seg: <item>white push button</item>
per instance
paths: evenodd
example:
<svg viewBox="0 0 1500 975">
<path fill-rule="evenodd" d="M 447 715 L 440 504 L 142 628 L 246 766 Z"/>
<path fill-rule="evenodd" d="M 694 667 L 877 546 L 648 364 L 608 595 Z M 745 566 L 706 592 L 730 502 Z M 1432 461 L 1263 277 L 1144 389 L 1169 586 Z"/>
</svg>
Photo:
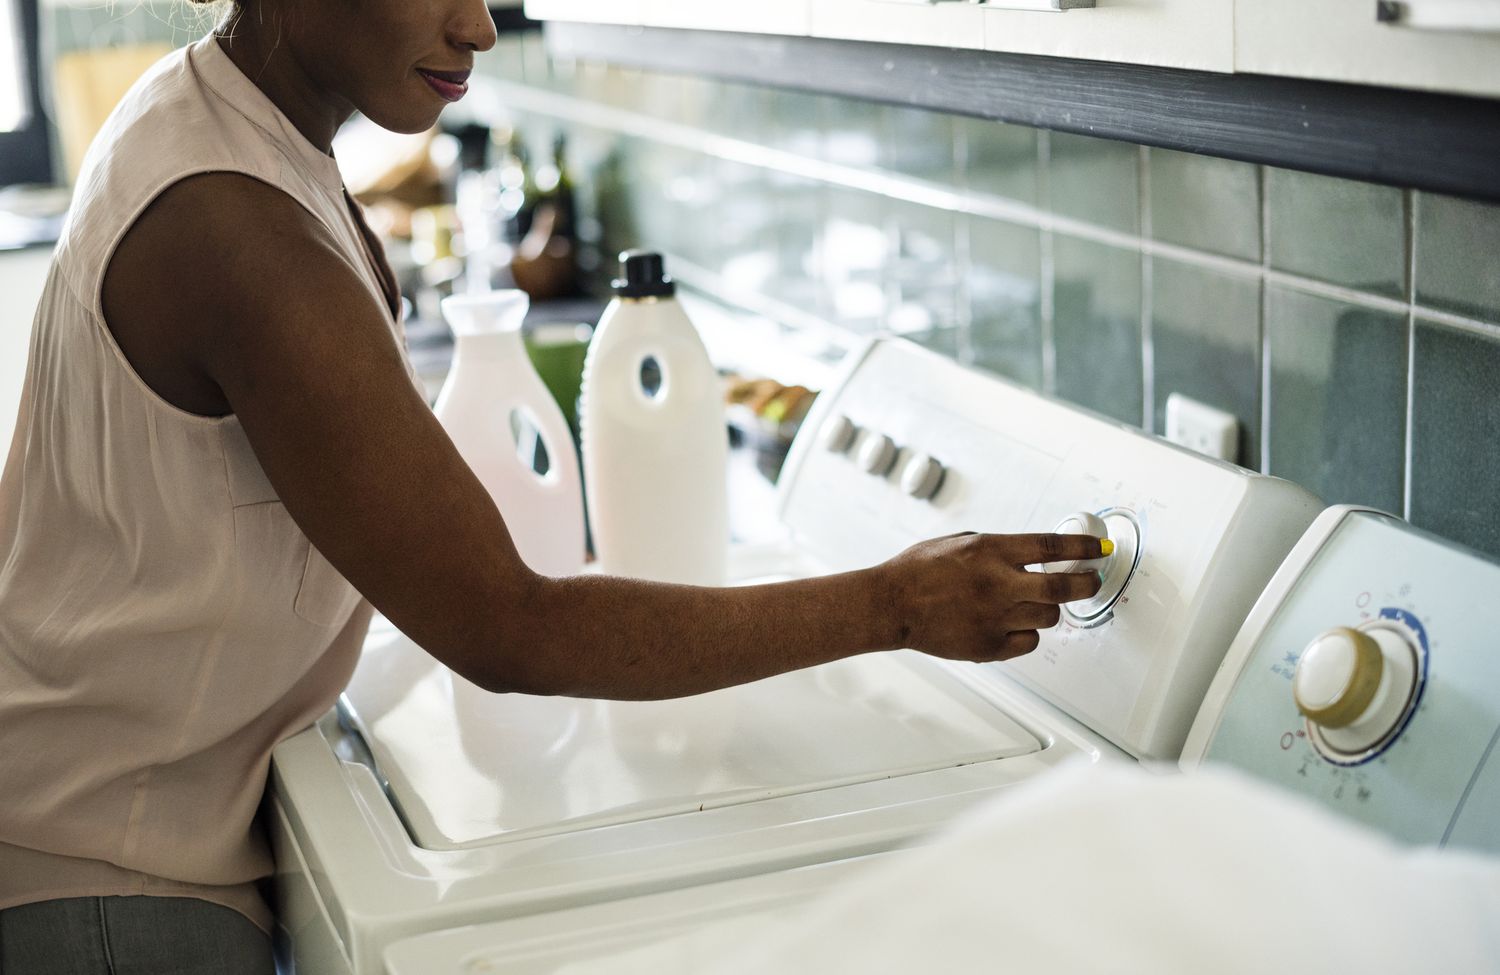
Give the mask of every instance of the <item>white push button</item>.
<svg viewBox="0 0 1500 975">
<path fill-rule="evenodd" d="M 829 451 L 835 453 L 841 453 L 847 450 L 854 440 L 857 429 L 856 425 L 845 415 L 838 415 L 829 420 L 825 425 L 822 431 L 822 444 Z"/>
<path fill-rule="evenodd" d="M 943 465 L 928 455 L 918 454 L 910 459 L 904 466 L 901 477 L 901 488 L 911 497 L 922 500 L 931 498 L 936 492 L 943 478 L 945 471 Z"/>
<path fill-rule="evenodd" d="M 870 474 L 884 477 L 892 469 L 897 453 L 897 446 L 891 438 L 884 435 L 872 434 L 861 444 L 858 455 L 858 463 L 861 469 Z"/>
</svg>

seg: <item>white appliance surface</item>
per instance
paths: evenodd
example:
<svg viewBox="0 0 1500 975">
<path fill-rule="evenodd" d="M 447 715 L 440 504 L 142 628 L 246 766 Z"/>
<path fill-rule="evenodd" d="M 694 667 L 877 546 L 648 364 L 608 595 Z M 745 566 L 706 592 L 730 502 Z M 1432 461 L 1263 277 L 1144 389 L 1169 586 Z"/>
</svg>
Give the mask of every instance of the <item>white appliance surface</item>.
<svg viewBox="0 0 1500 975">
<path fill-rule="evenodd" d="M 1371 830 L 1358 829 L 1299 797 L 1222 768 L 1191 776 L 1162 776 L 1121 765 L 1061 770 L 980 807 L 921 849 L 839 865 L 756 877 L 547 915 L 424 935 L 395 944 L 385 953 L 388 975 L 698 975 L 789 975 L 1020 972 L 1107 972 L 1125 975 L 1260 975 L 1271 972 L 1440 972 L 1485 975 L 1500 970 L 1500 858 L 1401 847 Z"/>
<path fill-rule="evenodd" d="M 985 672 L 1018 679 L 1131 754 L 1148 759 L 1175 760 L 1224 650 L 1270 575 L 1322 506 L 1313 495 L 1286 481 L 1258 476 L 950 363 L 902 343 L 875 343 L 835 395 L 820 397 L 808 424 L 818 429 L 847 416 L 860 431 L 844 453 L 822 449 L 813 437 L 799 436 L 787 461 L 795 482 L 783 495 L 783 518 L 805 551 L 833 569 L 851 569 L 890 557 L 915 540 L 961 530 L 1005 532 L 1052 531 L 1074 512 L 1092 512 L 1107 521 L 1124 558 L 1138 543 L 1137 562 L 1118 601 L 1102 614 L 1048 631 L 1036 653 Z M 899 446 L 892 469 L 901 475 L 925 454 L 947 468 L 935 498 L 922 502 L 864 471 L 862 463 L 882 436 Z"/>
<path fill-rule="evenodd" d="M 1212 686 L 1181 761 L 1185 767 L 1227 764 L 1314 799 L 1335 811 L 1407 841 L 1500 853 L 1500 656 L 1487 610 L 1500 588 L 1500 564 L 1386 515 L 1349 506 L 1325 511 L 1288 558 L 1245 623 Z M 1352 749 L 1338 749 L 1339 740 L 1300 713 L 1293 695 L 1293 682 L 1315 638 L 1339 626 L 1377 634 L 1418 661 L 1389 715 Z"/>
<path fill-rule="evenodd" d="M 509 696 L 501 701 L 450 672 L 393 629 L 372 634 L 359 672 L 347 692 L 353 715 L 417 844 L 427 849 L 450 849 L 670 815 L 1032 753 L 1042 749 L 1038 739 L 949 671 L 912 652 L 841 661 L 802 675 L 790 674 L 673 702 L 627 702 Z"/>
<path fill-rule="evenodd" d="M 651 972 L 655 975 L 713 972 L 769 933 L 795 922 L 812 903 L 832 889 L 858 883 L 888 855 L 842 860 L 508 921 L 471 926 L 420 935 L 394 943 L 384 954 L 387 975 L 443 975 L 490 972 L 520 975 L 578 975 L 616 959 L 621 970 Z"/>
<path fill-rule="evenodd" d="M 271 816 L 283 926 L 302 975 L 378 973 L 385 946 L 414 935 L 878 853 L 918 842 L 968 808 L 1067 761 L 1175 760 L 1208 681 L 1255 596 L 1321 505 L 1297 486 L 1213 461 L 962 367 L 906 342 L 881 339 L 850 355 L 839 381 L 819 397 L 788 457 L 778 489 L 785 540 L 733 553 L 730 578 L 742 583 L 873 564 L 924 538 L 960 531 L 1050 531 L 1070 517 L 1101 519 L 1118 548 L 1104 568 L 1107 596 L 1068 607 L 1069 617 L 1028 657 L 1003 665 L 962 665 L 906 652 L 873 654 L 695 698 L 632 704 L 487 695 L 446 674 L 403 636 L 377 629 L 340 710 L 275 751 Z"/>
</svg>

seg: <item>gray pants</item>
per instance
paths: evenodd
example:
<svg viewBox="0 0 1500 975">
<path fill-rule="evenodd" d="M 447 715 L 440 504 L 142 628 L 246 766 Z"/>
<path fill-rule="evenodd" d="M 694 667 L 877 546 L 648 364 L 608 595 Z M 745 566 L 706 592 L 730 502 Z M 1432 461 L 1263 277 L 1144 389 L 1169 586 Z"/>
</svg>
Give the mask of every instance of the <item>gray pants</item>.
<svg viewBox="0 0 1500 975">
<path fill-rule="evenodd" d="M 69 898 L 34 903 L 0 911 L 0 972 L 4 975 L 275 975 L 271 940 L 239 912 L 206 901 L 185 897 L 118 896 Z"/>
</svg>

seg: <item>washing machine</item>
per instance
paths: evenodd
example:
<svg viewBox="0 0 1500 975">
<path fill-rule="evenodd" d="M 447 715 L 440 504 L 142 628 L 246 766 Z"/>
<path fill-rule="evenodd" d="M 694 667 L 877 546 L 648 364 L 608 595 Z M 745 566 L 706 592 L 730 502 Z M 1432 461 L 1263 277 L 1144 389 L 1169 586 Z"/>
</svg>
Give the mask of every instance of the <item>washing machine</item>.
<svg viewBox="0 0 1500 975">
<path fill-rule="evenodd" d="M 1005 958 L 1019 970 L 1205 971 L 1424 970 L 1471 973 L 1500 972 L 1500 756 L 1500 658 L 1484 612 L 1500 588 L 1500 564 L 1375 510 L 1337 505 L 1317 517 L 1255 603 L 1210 685 L 1179 760 L 1185 775 L 1164 790 L 1102 771 L 1011 816 L 1022 790 L 990 804 L 989 829 L 941 839 L 929 849 L 884 854 L 412 937 L 386 949 L 387 975 L 503 972 L 512 975 L 667 975 L 740 970 L 747 955 L 753 970 L 795 971 L 813 951 L 843 953 L 859 971 L 875 969 L 861 951 L 893 927 L 930 941 L 931 971 L 985 970 L 974 959 Z M 943 927 L 924 908 L 960 914 L 973 902 L 985 919 Z M 993 899 L 970 896 L 974 873 L 995 878 Z M 899 933 L 877 949 L 890 956 L 909 947 Z M 1065 939 L 1070 924 L 1080 932 L 1081 952 Z M 1192 780 L 1233 775 L 1202 789 Z"/>
<path fill-rule="evenodd" d="M 844 871 L 915 842 L 982 802 L 1065 763 L 1175 763 L 1204 694 L 1239 625 L 1283 558 L 1323 506 L 1294 484 L 1208 459 L 1111 421 L 966 368 L 898 339 L 880 339 L 847 356 L 839 380 L 821 395 L 792 448 L 777 489 L 783 539 L 732 552 L 731 577 L 742 584 L 869 566 L 922 539 L 964 530 L 1093 532 L 1114 540 L 1098 596 L 1070 605 L 1033 654 L 1005 664 L 959 664 L 905 651 L 866 655 L 700 696 L 660 702 L 618 702 L 486 694 L 451 674 L 393 628 L 377 625 L 339 708 L 274 752 L 268 816 L 276 856 L 281 944 L 300 975 L 370 975 L 381 971 L 386 947 L 421 934 L 787 871 Z"/>
</svg>

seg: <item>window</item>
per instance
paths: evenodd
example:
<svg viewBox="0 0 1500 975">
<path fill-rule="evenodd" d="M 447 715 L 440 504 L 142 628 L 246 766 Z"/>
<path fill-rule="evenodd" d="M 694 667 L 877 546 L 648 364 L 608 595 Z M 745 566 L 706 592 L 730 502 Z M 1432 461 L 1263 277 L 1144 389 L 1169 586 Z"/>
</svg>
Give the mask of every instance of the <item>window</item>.
<svg viewBox="0 0 1500 975">
<path fill-rule="evenodd" d="M 21 41 L 19 6 L 16 0 L 0 0 L 0 132 L 14 132 L 23 124 L 27 115 L 24 50 Z"/>
</svg>

